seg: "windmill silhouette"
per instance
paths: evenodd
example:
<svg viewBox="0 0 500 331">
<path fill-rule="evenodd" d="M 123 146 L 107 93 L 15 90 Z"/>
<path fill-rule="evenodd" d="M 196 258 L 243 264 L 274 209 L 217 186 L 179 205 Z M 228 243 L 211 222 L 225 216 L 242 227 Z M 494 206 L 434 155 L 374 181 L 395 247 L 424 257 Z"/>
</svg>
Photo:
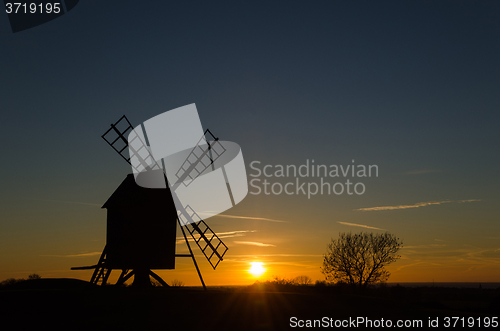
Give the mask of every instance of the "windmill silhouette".
<svg viewBox="0 0 500 331">
<path fill-rule="evenodd" d="M 106 245 L 96 265 L 70 268 L 74 270 L 94 269 L 90 282 L 99 285 L 105 285 L 113 269 L 122 270 L 116 285 L 122 285 L 134 275 L 133 286 L 151 286 L 150 277 L 155 279 L 164 286 L 168 286 L 164 280 L 151 270 L 156 269 L 175 269 L 175 257 L 191 257 L 204 289 L 206 287 L 188 238 L 186 230 L 215 271 L 228 249 L 222 241 L 190 205 L 180 201 L 178 194 L 179 188 L 189 186 L 205 173 L 216 168 L 215 161 L 228 151 L 213 134 L 207 129 L 197 143 L 189 152 L 175 173 L 174 182 L 170 184 L 166 174 L 166 166 L 163 158 L 160 163 L 154 159 L 147 137 L 141 135 L 124 115 L 101 136 L 134 170 L 134 174 L 129 174 L 102 207 L 107 209 L 107 224 Z M 176 233 L 178 223 L 190 254 L 176 254 L 175 249 L 177 240 Z M 143 187 L 136 183 L 150 183 L 159 176 L 163 177 L 165 189 Z M 221 166 L 232 207 L 235 203 L 225 168 Z M 237 203 L 245 196 L 246 192 L 237 198 Z M 240 152 L 241 163 L 244 171 L 243 159 Z"/>
</svg>

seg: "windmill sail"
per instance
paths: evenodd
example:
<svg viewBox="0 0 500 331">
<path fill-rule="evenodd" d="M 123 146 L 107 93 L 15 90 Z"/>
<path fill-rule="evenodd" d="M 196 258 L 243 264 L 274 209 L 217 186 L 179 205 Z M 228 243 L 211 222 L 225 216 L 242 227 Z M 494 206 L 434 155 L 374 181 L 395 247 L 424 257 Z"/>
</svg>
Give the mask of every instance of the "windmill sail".
<svg viewBox="0 0 500 331">
<path fill-rule="evenodd" d="M 179 219 L 182 225 L 184 225 L 192 237 L 194 241 L 198 246 L 214 269 L 214 271 L 227 251 L 229 249 L 216 234 L 212 230 L 196 213 L 188 204 L 183 213 L 182 211 L 179 215 Z"/>
<path fill-rule="evenodd" d="M 161 169 L 157 162 L 154 159 L 146 143 L 133 127 L 125 115 L 123 115 L 116 123 L 111 124 L 111 128 L 106 131 L 102 136 L 103 139 L 127 162 L 134 167 L 135 170 L 139 173 L 146 169 L 153 170 L 157 170 Z M 127 156 L 126 152 L 127 148 L 129 152 L 129 156 Z M 126 136 L 128 133 L 128 141 Z M 137 163 L 132 161 L 137 160 Z"/>
<path fill-rule="evenodd" d="M 219 141 L 217 137 L 216 139 L 211 132 L 207 129 L 204 134 L 190 153 L 175 175 L 177 178 L 177 182 L 173 185 L 174 191 L 181 182 L 186 186 L 188 186 L 199 176 L 213 164 L 226 150 Z M 207 140 L 207 136 L 212 140 Z"/>
<path fill-rule="evenodd" d="M 133 127 L 125 115 L 123 115 L 115 124 L 111 124 L 111 128 L 106 131 L 101 137 L 127 162 L 131 165 L 130 158 L 124 152 L 129 146 L 127 138 L 125 136 L 129 130 L 133 130 Z"/>
</svg>

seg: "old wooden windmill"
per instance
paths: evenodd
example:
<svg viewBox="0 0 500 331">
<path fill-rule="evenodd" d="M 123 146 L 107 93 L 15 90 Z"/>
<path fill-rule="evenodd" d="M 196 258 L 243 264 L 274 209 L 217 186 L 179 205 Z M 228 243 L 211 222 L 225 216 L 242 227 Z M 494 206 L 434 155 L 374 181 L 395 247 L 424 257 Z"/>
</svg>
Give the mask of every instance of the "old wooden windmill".
<svg viewBox="0 0 500 331">
<path fill-rule="evenodd" d="M 122 271 L 116 285 L 122 285 L 134 275 L 133 286 L 150 286 L 150 275 L 163 285 L 168 286 L 164 280 L 151 270 L 158 269 L 174 269 L 176 257 L 191 257 L 203 287 L 206 287 L 189 241 L 194 241 L 215 271 L 228 249 L 228 248 L 199 215 L 199 211 L 205 209 L 196 207 L 197 203 L 187 195 L 185 189 L 202 177 L 212 180 L 203 184 L 202 194 L 207 194 L 203 190 L 217 190 L 217 186 L 228 191 L 223 195 L 229 202 L 214 207 L 211 216 L 231 207 L 243 199 L 247 192 L 246 177 L 243 160 L 238 146 L 230 142 L 221 142 L 207 129 L 193 148 L 175 154 L 174 157 L 154 158 L 151 145 L 143 125 L 134 128 L 125 115 L 116 122 L 101 136 L 123 159 L 131 165 L 134 173 L 127 176 L 102 207 L 107 209 L 107 225 L 106 244 L 97 265 L 70 268 L 73 270 L 94 269 L 90 282 L 100 285 L 106 284 L 113 269 Z M 176 233 L 178 223 L 190 254 L 176 254 Z M 225 182 L 219 185 L 219 177 Z M 243 184 L 242 173 L 246 179 Z"/>
</svg>

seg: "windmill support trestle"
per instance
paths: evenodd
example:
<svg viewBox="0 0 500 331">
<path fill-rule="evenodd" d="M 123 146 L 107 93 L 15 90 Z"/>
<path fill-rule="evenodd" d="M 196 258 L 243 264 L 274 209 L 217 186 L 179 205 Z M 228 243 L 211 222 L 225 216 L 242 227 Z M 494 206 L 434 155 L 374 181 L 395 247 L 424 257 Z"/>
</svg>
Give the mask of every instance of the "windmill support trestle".
<svg viewBox="0 0 500 331">
<path fill-rule="evenodd" d="M 150 278 L 151 277 L 160 283 L 163 287 L 169 287 L 169 285 L 159 276 L 151 270 L 142 268 L 137 269 L 120 269 L 121 273 L 117 282 L 115 285 L 121 286 L 134 275 L 134 279 L 133 286 L 146 287 L 151 285 Z M 93 284 L 102 286 L 106 285 L 110 274 L 113 269 L 108 267 L 106 260 L 106 254 L 107 252 L 106 245 L 97 264 L 92 266 L 78 267 L 72 267 L 71 270 L 81 270 L 94 269 L 94 271 L 90 281 Z M 191 257 L 201 282 L 204 290 L 206 291 L 207 289 L 200 270 L 190 245 L 184 229 L 181 224 L 178 218 L 178 222 L 182 232 L 190 254 L 175 254 L 175 257 Z"/>
</svg>

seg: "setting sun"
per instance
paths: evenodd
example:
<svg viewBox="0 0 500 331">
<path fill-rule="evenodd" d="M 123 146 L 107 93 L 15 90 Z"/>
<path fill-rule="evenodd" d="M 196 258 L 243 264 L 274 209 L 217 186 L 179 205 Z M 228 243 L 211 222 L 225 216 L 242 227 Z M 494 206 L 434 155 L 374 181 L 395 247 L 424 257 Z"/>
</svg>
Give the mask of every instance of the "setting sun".
<svg viewBox="0 0 500 331">
<path fill-rule="evenodd" d="M 251 262 L 250 264 L 251 266 L 249 270 L 247 271 L 255 277 L 260 277 L 266 270 L 267 269 L 262 266 L 265 265 L 261 262 Z"/>
</svg>

